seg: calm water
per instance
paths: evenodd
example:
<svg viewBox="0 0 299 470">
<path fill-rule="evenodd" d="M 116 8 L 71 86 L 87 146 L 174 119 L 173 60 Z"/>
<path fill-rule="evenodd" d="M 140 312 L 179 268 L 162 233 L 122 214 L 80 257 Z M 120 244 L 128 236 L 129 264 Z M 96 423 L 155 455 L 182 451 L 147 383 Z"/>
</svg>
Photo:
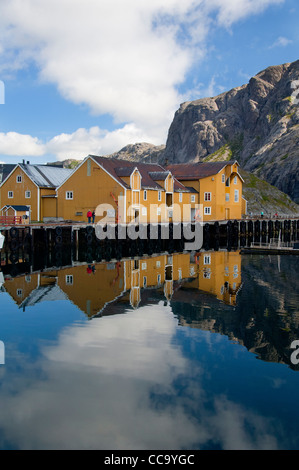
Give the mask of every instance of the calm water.
<svg viewBox="0 0 299 470">
<path fill-rule="evenodd" d="M 291 342 L 299 339 L 299 257 L 242 256 L 238 253 L 202 253 L 198 260 L 188 254 L 163 255 L 155 257 L 89 265 L 83 262 L 59 268 L 10 276 L 6 268 L 0 294 L 0 340 L 5 344 L 5 364 L 0 366 L 0 449 L 165 449 L 299 449 L 299 410 L 298 405 L 299 367 L 291 362 Z"/>
</svg>

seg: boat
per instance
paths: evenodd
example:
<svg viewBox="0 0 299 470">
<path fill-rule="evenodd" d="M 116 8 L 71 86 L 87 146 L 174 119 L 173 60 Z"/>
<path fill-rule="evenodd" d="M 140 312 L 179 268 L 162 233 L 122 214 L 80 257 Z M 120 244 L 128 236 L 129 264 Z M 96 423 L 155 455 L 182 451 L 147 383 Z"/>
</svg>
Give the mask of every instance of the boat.
<svg viewBox="0 0 299 470">
<path fill-rule="evenodd" d="M 0 250 L 2 250 L 4 243 L 5 239 L 4 235 L 0 232 Z"/>
</svg>

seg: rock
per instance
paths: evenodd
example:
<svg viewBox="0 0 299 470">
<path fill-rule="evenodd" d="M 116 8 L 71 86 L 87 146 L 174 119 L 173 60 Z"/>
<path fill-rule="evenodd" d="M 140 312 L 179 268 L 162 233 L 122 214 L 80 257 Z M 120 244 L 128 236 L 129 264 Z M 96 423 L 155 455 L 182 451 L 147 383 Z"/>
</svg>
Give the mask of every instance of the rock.
<svg viewBox="0 0 299 470">
<path fill-rule="evenodd" d="M 291 85 L 299 78 L 299 61 L 270 67 L 250 79 L 249 83 L 212 98 L 205 98 L 182 104 L 176 113 L 169 130 L 165 151 L 158 155 L 160 159 L 166 159 L 171 163 L 214 161 L 218 159 L 237 159 L 242 168 L 251 172 L 288 194 L 295 202 L 299 202 L 299 157 L 298 153 L 299 135 L 299 105 L 292 97 L 294 90 Z"/>
</svg>

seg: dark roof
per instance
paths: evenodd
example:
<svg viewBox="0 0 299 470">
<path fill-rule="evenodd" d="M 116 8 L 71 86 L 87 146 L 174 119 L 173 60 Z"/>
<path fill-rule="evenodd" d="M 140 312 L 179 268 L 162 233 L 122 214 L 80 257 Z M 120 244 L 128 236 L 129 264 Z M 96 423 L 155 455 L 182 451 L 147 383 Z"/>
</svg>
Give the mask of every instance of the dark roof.
<svg viewBox="0 0 299 470">
<path fill-rule="evenodd" d="M 134 162 L 112 158 L 89 155 L 123 186 L 129 189 L 129 185 L 121 178 L 130 176 L 136 167 L 140 173 L 142 178 L 141 181 L 142 188 L 147 189 L 154 189 L 158 190 L 165 189 L 155 181 L 164 180 L 169 173 L 161 165 L 157 164 L 144 163 Z M 174 179 L 174 191 L 186 191 L 190 192 L 190 188 L 187 188 L 182 184 Z"/>
<path fill-rule="evenodd" d="M 7 205 L 4 207 L 11 208 L 12 208 L 17 211 L 28 211 L 31 209 L 27 206 L 23 205 Z"/>
<path fill-rule="evenodd" d="M 0 164 L 0 184 L 3 183 L 16 166 L 16 164 Z"/>
<path fill-rule="evenodd" d="M 194 180 L 199 179 L 214 175 L 218 173 L 226 166 L 235 163 L 234 161 L 223 161 L 221 162 L 194 163 L 178 164 L 169 165 L 166 167 L 177 179 Z"/>
</svg>

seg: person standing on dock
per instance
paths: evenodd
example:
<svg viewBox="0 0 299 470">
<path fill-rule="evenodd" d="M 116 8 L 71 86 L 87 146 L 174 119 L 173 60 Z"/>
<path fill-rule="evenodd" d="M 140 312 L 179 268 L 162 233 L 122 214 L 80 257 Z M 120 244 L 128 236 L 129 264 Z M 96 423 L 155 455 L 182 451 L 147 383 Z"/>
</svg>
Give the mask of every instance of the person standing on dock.
<svg viewBox="0 0 299 470">
<path fill-rule="evenodd" d="M 92 213 L 90 210 L 87 212 L 88 222 L 89 223 L 91 223 Z"/>
</svg>

